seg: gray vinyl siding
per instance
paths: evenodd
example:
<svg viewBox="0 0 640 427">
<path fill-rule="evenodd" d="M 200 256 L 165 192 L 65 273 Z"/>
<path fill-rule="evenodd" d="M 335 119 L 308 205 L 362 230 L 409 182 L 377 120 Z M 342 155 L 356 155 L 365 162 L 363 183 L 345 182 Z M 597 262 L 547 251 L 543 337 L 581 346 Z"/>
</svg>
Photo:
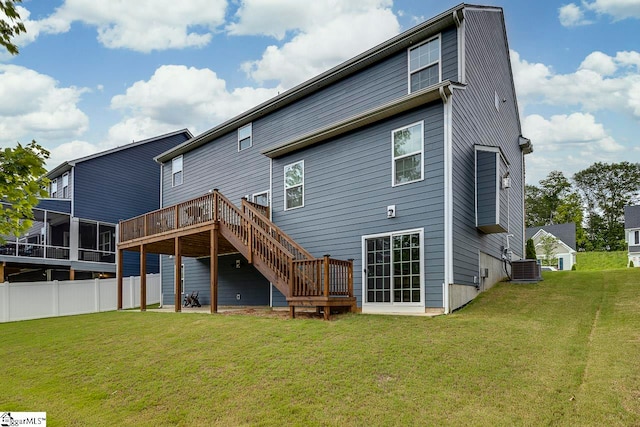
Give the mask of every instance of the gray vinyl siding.
<svg viewBox="0 0 640 427">
<path fill-rule="evenodd" d="M 458 81 L 458 53 L 457 30 L 454 26 L 449 29 L 441 32 L 441 47 L 442 69 L 442 80 Z"/>
<path fill-rule="evenodd" d="M 454 280 L 456 284 L 473 285 L 473 277 L 478 275 L 479 263 L 479 252 L 484 252 L 499 259 L 501 246 L 506 244 L 506 233 L 484 234 L 475 228 L 474 189 L 474 144 L 500 147 L 509 164 L 511 187 L 506 193 L 506 210 L 508 214 L 509 241 L 515 257 L 523 257 L 524 244 L 523 240 L 522 167 L 522 155 L 519 146 L 520 133 L 516 100 L 513 90 L 510 66 L 501 12 L 483 10 L 465 9 L 466 43 L 465 52 L 467 89 L 455 91 L 452 98 L 453 218 L 453 232 Z M 499 111 L 494 108 L 495 92 L 504 102 L 500 102 Z"/>
<path fill-rule="evenodd" d="M 269 283 L 241 254 L 233 254 L 218 257 L 218 304 L 222 306 L 268 306 L 270 301 L 270 294 Z M 183 258 L 185 287 L 185 292 L 189 294 L 194 291 L 199 292 L 199 300 L 201 304 L 211 305 L 210 282 L 210 258 L 193 259 Z M 162 268 L 163 281 L 162 285 L 163 301 L 165 305 L 174 305 L 174 259 L 163 255 Z M 241 260 L 241 267 L 236 269 L 236 263 L 237 259 Z M 240 294 L 240 300 L 236 300 L 237 294 Z"/>
<path fill-rule="evenodd" d="M 56 197 L 52 199 L 71 199 L 73 192 L 73 175 L 71 170 L 63 173 L 53 178 L 50 178 L 50 180 L 53 184 L 54 178 L 56 181 Z M 69 178 L 68 193 L 68 197 L 66 198 L 63 197 L 63 180 L 62 178 L 65 173 L 68 173 Z M 52 187 L 50 185 L 49 189 Z"/>
<path fill-rule="evenodd" d="M 325 206 L 305 208 L 290 217 L 304 216 L 305 228 L 305 248 L 318 256 L 328 253 L 339 259 L 356 258 L 354 282 L 361 285 L 361 236 L 365 234 L 425 227 L 426 256 L 427 306 L 442 307 L 443 254 L 442 247 L 443 226 L 442 191 L 442 105 L 438 104 L 425 109 L 421 114 L 412 113 L 415 122 L 426 116 L 425 131 L 429 145 L 429 155 L 425 157 L 425 181 L 391 189 L 391 130 L 411 123 L 411 119 L 391 120 L 375 131 L 367 129 L 359 132 L 377 149 L 370 152 L 370 146 L 350 143 L 345 146 L 346 154 L 335 157 L 331 149 L 332 166 L 327 163 L 320 178 L 330 181 L 317 195 L 328 200 L 337 199 L 336 188 L 342 189 L 344 185 L 333 180 L 339 174 L 344 181 L 354 181 L 348 196 L 339 196 L 346 202 L 333 212 L 326 212 Z M 261 151 L 387 103 L 406 95 L 408 91 L 408 51 L 403 50 L 310 95 L 252 122 L 252 148 L 237 152 L 237 129 L 183 155 L 183 184 L 173 187 L 171 161 L 164 162 L 162 170 L 163 206 L 169 206 L 204 194 L 215 187 L 234 203 L 239 204 L 241 197 L 270 189 L 270 159 L 262 155 Z M 456 80 L 458 72 L 457 32 L 454 28 L 442 32 L 442 78 Z M 173 295 L 173 267 L 168 257 L 163 257 L 163 290 Z M 278 193 L 282 204 L 282 160 L 274 160 L 272 198 Z M 386 205 L 398 203 L 399 215 L 394 221 L 386 221 Z M 185 269 L 200 271 L 199 261 L 184 258 Z M 208 289 L 208 271 L 196 277 L 200 286 Z M 338 215 L 337 231 L 328 238 L 327 224 L 336 221 Z M 284 305 L 284 297 L 274 288 L 274 305 Z M 377 167 L 374 183 L 367 174 L 372 165 Z M 377 193 L 372 201 L 379 204 L 377 214 L 371 211 L 372 193 Z M 351 175 L 353 166 L 362 171 L 355 181 Z M 279 225 L 285 217 L 274 213 L 274 221 Z M 417 194 L 429 188 L 429 197 Z M 322 145 L 320 152 L 336 143 Z M 312 160 L 305 168 L 313 167 L 316 162 Z M 424 221 L 416 224 L 415 219 L 424 217 Z M 234 287 L 229 293 L 235 298 Z M 355 292 L 361 298 L 361 288 Z M 339 140 L 351 141 L 348 136 Z M 360 225 L 362 219 L 369 222 Z M 296 153 L 289 158 L 298 158 Z"/>
<path fill-rule="evenodd" d="M 366 235 L 424 228 L 425 253 L 424 266 L 427 307 L 442 307 L 442 289 L 444 265 L 443 254 L 443 111 L 442 104 L 437 102 L 316 146 L 273 160 L 273 220 L 316 257 L 328 254 L 337 259 L 354 259 L 354 292 L 358 300 L 358 305 L 362 305 L 362 237 Z M 424 120 L 425 141 L 424 146 L 425 180 L 392 188 L 391 132 L 395 129 Z M 299 160 L 305 161 L 305 207 L 284 211 L 283 166 Z M 397 211 L 396 218 L 387 219 L 386 207 L 395 204 Z"/>
<path fill-rule="evenodd" d="M 477 190 L 477 222 L 478 226 L 488 225 L 496 223 L 496 159 L 496 153 L 484 151 L 477 151 L 477 170 L 476 174 L 477 184 L 476 182 Z"/>
</svg>

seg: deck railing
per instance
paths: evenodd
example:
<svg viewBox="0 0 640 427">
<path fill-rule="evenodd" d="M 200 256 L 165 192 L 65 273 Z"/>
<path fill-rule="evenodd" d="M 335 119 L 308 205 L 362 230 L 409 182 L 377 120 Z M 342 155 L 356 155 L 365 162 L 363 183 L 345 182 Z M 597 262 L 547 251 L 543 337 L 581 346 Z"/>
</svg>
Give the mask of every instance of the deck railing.
<svg viewBox="0 0 640 427">
<path fill-rule="evenodd" d="M 124 221 L 120 221 L 120 243 L 187 228 L 216 221 L 229 232 L 236 243 L 246 246 L 249 262 L 258 258 L 263 266 L 271 270 L 289 291 L 288 296 L 298 297 L 303 296 L 353 296 L 353 261 L 341 261 L 329 257 L 315 258 L 272 222 L 264 215 L 269 211 L 258 205 L 243 200 L 241 210 L 215 189 L 209 194 Z"/>
<path fill-rule="evenodd" d="M 306 260 L 297 260 L 293 261 L 293 269 L 294 273 L 292 281 L 291 292 L 292 296 L 296 297 L 313 296 L 353 296 L 353 262 L 333 259 L 326 256 L 321 258 Z"/>
</svg>

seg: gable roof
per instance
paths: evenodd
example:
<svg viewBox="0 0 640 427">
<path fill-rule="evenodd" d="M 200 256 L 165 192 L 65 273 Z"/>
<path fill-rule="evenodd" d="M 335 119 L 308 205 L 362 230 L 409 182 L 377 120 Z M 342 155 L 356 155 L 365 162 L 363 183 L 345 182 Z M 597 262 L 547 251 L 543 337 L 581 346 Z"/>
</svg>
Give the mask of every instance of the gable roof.
<svg viewBox="0 0 640 427">
<path fill-rule="evenodd" d="M 188 129 L 184 128 L 176 131 L 143 140 L 137 141 L 100 152 L 73 160 L 66 161 L 49 171 L 46 175 L 49 178 L 53 178 L 61 174 L 70 170 L 74 166 L 79 163 L 103 156 L 149 143 L 184 133 L 189 139 L 194 137 Z"/>
<path fill-rule="evenodd" d="M 534 227 L 526 228 L 525 235 L 527 240 L 533 237 L 538 231 L 543 230 L 559 239 L 563 243 L 575 251 L 576 249 L 576 223 L 566 223 L 564 224 L 557 224 Z"/>
<path fill-rule="evenodd" d="M 157 162 L 166 162 L 174 157 L 185 153 L 214 140 L 238 128 L 320 90 L 365 68 L 387 57 L 404 50 L 416 43 L 463 20 L 464 16 L 463 9 L 470 8 L 495 11 L 502 11 L 501 7 L 487 6 L 476 6 L 462 3 L 372 48 L 357 56 L 344 62 L 313 78 L 304 82 L 257 106 L 232 118 L 197 136 L 155 157 Z M 278 146 L 269 151 L 270 157 L 282 152 L 283 146 Z M 295 145 L 291 140 L 288 145 Z"/>
<path fill-rule="evenodd" d="M 624 210 L 625 224 L 625 229 L 636 228 L 640 228 L 640 204 L 635 206 L 625 206 Z"/>
</svg>

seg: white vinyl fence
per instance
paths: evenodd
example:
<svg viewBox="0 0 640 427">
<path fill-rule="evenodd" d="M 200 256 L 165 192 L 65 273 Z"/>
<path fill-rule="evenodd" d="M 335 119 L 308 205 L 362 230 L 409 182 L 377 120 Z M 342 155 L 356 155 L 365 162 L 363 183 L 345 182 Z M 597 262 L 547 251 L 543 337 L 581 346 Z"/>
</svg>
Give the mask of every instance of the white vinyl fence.
<svg viewBox="0 0 640 427">
<path fill-rule="evenodd" d="M 11 283 L 7 282 L 0 284 L 0 323 L 14 321 L 41 318 L 93 313 L 105 311 L 112 311 L 117 309 L 117 278 L 97 279 L 65 281 Z M 123 309 L 140 307 L 140 277 L 129 277 L 123 279 Z M 160 274 L 147 274 L 147 304 L 159 303 L 161 296 Z"/>
</svg>

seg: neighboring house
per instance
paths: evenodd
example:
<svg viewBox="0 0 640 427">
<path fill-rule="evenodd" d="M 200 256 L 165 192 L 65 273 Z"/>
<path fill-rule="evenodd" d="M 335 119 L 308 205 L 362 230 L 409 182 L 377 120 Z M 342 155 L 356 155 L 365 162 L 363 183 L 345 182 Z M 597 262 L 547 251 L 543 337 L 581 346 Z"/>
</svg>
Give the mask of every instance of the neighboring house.
<svg viewBox="0 0 640 427">
<path fill-rule="evenodd" d="M 156 157 L 162 168 L 162 210 L 122 223 L 120 252 L 161 253 L 163 301 L 179 307 L 182 294 L 198 290 L 201 302 L 221 305 L 324 306 L 325 313 L 350 295 L 363 312 L 447 313 L 463 305 L 507 275 L 504 259 L 524 258 L 524 155 L 532 151 L 531 142 L 522 136 L 502 8 L 461 4 Z"/>
<path fill-rule="evenodd" d="M 526 231 L 526 239 L 533 239 L 537 257 L 539 260 L 546 259 L 542 249 L 542 242 L 546 235 L 556 239 L 556 243 L 553 252 L 553 256 L 556 260 L 556 266 L 558 270 L 571 270 L 576 261 L 576 227 L 575 223 L 566 223 L 527 228 Z"/>
<path fill-rule="evenodd" d="M 634 267 L 640 267 L 640 205 L 635 206 L 626 206 L 624 211 L 625 219 L 625 235 L 628 245 L 628 266 L 632 261 Z"/>
<path fill-rule="evenodd" d="M 34 210 L 34 222 L 29 231 L 20 237 L 5 236 L 6 242 L 0 246 L 0 281 L 27 281 L 79 279 L 115 276 L 116 268 L 116 229 L 118 221 L 158 208 L 160 173 L 153 157 L 191 138 L 191 133 L 187 129 L 136 142 L 75 160 L 62 163 L 46 175 L 50 179 L 49 198 L 42 199 Z M 136 275 L 140 272 L 138 259 L 129 255 L 125 260 L 124 271 L 125 275 Z M 158 257 L 147 262 L 148 272 L 158 272 Z"/>
</svg>

